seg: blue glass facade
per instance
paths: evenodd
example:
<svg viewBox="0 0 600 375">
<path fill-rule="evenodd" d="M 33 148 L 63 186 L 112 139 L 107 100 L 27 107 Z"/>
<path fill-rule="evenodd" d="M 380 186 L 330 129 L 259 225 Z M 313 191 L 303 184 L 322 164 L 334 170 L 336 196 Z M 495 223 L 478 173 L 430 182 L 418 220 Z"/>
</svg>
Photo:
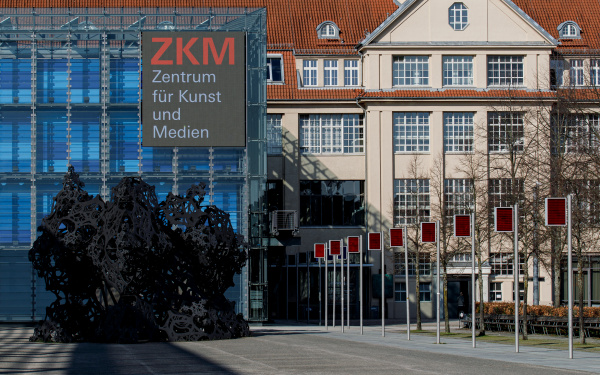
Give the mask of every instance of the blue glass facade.
<svg viewBox="0 0 600 375">
<path fill-rule="evenodd" d="M 61 189 L 63 176 L 69 164 L 75 167 L 90 194 L 99 194 L 106 200 L 110 198 L 110 190 L 124 176 L 137 175 L 155 187 L 160 201 L 170 192 L 183 194 L 191 184 L 204 182 L 207 186 L 206 204 L 215 204 L 230 213 L 233 227 L 247 239 L 254 252 L 260 252 L 263 233 L 250 230 L 263 222 L 263 197 L 266 180 L 266 95 L 264 74 L 266 63 L 266 14 L 264 9 L 226 9 L 227 17 L 221 17 L 211 9 L 119 9 L 115 15 L 108 9 L 60 9 L 54 8 L 9 15 L 13 10 L 3 9 L 3 27 L 11 26 L 10 34 L 0 34 L 0 183 L 0 320 L 36 320 L 44 318 L 45 307 L 55 298 L 44 290 L 44 283 L 35 276 L 26 255 L 37 235 L 36 228 L 51 209 L 54 195 Z M 248 87 L 247 98 L 247 148 L 175 148 L 143 147 L 140 122 L 141 88 L 141 60 L 140 43 L 142 30 L 155 30 L 170 24 L 173 30 L 195 30 L 200 23 L 207 30 L 245 31 L 247 36 Z M 227 294 L 236 304 L 238 310 L 252 320 L 260 320 L 264 312 L 249 316 L 248 299 L 249 278 L 247 267 Z"/>
</svg>

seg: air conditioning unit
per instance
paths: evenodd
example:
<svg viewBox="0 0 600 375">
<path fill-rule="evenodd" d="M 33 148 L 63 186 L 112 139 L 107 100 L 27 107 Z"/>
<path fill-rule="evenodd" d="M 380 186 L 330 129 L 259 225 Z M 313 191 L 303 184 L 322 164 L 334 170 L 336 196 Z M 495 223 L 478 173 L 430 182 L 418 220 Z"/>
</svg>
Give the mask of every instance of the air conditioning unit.
<svg viewBox="0 0 600 375">
<path fill-rule="evenodd" d="M 271 234 L 274 236 L 278 236 L 280 231 L 291 231 L 294 236 L 298 235 L 299 231 L 298 224 L 298 215 L 297 211 L 293 210 L 276 210 L 271 213 Z"/>
</svg>

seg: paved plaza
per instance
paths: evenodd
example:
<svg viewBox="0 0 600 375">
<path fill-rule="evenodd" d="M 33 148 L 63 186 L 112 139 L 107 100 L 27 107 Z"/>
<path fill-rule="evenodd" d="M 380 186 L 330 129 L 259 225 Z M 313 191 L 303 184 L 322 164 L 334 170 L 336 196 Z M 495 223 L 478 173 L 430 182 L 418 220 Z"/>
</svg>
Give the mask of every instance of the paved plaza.
<svg viewBox="0 0 600 375">
<path fill-rule="evenodd" d="M 385 338 L 381 334 L 381 327 L 377 325 L 365 326 L 363 336 L 356 325 L 342 333 L 339 328 L 297 324 L 280 324 L 252 327 L 253 337 L 233 340 L 175 343 L 108 344 L 83 343 L 79 344 L 55 344 L 33 343 L 27 341 L 33 328 L 3 323 L 0 327 L 0 374 L 209 374 L 213 373 L 224 374 L 414 374 L 571 374 L 589 372 L 600 373 L 600 354 L 575 350 L 574 359 L 569 360 L 567 351 L 527 346 L 520 346 L 520 353 L 515 353 L 515 346 L 480 342 L 474 350 L 470 340 L 442 338 L 442 344 L 435 344 L 435 336 L 413 333 L 409 342 L 402 325 L 387 325 Z M 431 329 L 434 325 L 428 324 L 426 329 Z"/>
</svg>

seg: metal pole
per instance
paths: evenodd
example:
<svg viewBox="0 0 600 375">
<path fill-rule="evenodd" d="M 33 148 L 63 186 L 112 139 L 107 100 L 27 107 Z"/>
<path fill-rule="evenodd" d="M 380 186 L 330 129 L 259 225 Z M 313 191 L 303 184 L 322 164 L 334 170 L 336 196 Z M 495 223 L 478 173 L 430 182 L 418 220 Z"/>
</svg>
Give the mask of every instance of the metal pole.
<svg viewBox="0 0 600 375">
<path fill-rule="evenodd" d="M 534 192 L 534 202 L 535 206 L 534 211 L 534 223 L 533 244 L 534 248 L 533 265 L 533 305 L 539 305 L 539 269 L 538 250 L 539 250 L 538 237 L 538 190 L 540 183 L 536 181 Z"/>
<path fill-rule="evenodd" d="M 573 360 L 573 295 L 572 291 L 573 283 L 572 256 L 572 195 L 569 194 L 567 198 L 568 206 L 568 274 L 568 320 L 569 342 L 569 358 Z"/>
<path fill-rule="evenodd" d="M 407 340 L 410 340 L 410 307 L 409 288 L 408 284 L 409 280 L 408 271 L 408 250 L 407 237 L 408 239 L 407 232 L 407 226 L 405 225 L 403 229 L 403 240 L 405 251 L 405 281 L 406 301 L 406 305 L 407 327 Z"/>
<path fill-rule="evenodd" d="M 513 212 L 514 216 L 513 220 L 514 240 L 514 283 L 515 319 L 515 350 L 518 354 L 519 350 L 519 304 L 520 300 L 519 291 L 519 265 L 518 242 L 518 204 L 515 204 Z"/>
<path fill-rule="evenodd" d="M 439 235 L 440 229 L 440 222 L 439 219 L 436 223 L 436 229 L 437 251 L 437 259 L 436 270 L 437 274 L 436 279 L 437 288 L 436 313 L 436 322 L 437 320 L 436 329 L 436 343 L 440 345 L 440 239 Z"/>
<path fill-rule="evenodd" d="M 344 333 L 344 263 L 343 256 L 344 258 L 343 245 L 343 240 L 342 238 L 340 249 L 341 247 L 340 265 L 340 269 L 341 299 L 340 304 L 341 324 L 341 332 Z M 346 253 L 346 257 L 348 257 L 348 253 Z M 348 249 L 345 250 L 348 251 Z"/>
<path fill-rule="evenodd" d="M 328 251 L 327 246 L 326 244 L 324 263 L 325 261 L 325 290 L 326 288 L 325 295 L 325 327 L 327 331 L 328 329 L 328 308 L 329 290 L 328 285 L 329 287 L 328 278 Z"/>
<path fill-rule="evenodd" d="M 346 263 L 347 267 L 346 280 L 346 321 L 347 327 L 349 330 L 350 324 L 350 258 L 349 247 L 348 250 Z"/>
<path fill-rule="evenodd" d="M 383 241 L 383 232 L 380 232 L 380 238 L 381 260 L 381 275 L 382 279 L 381 282 L 381 303 L 382 309 L 381 307 L 382 331 L 382 337 L 385 337 L 385 292 L 384 288 L 385 278 L 385 265 Z"/>
<path fill-rule="evenodd" d="M 336 316 L 335 314 L 336 310 L 336 280 L 337 282 L 336 273 L 336 259 L 337 255 L 333 255 L 333 283 L 333 310 L 332 323 L 332 327 L 335 328 Z"/>
<path fill-rule="evenodd" d="M 307 324 L 309 324 L 310 318 L 310 252 L 306 252 L 307 268 Z"/>
<path fill-rule="evenodd" d="M 471 251 L 472 265 L 472 273 L 471 277 L 472 285 L 471 311 L 472 319 L 471 318 L 472 326 L 472 347 L 476 349 L 476 311 L 475 307 L 476 301 L 475 271 L 475 256 L 476 258 L 475 249 L 475 213 L 471 213 L 471 232 L 472 247 Z"/>
<path fill-rule="evenodd" d="M 319 286 L 319 296 L 318 294 L 319 302 L 319 326 L 323 325 L 322 324 L 322 290 L 321 277 L 322 279 L 321 270 L 321 258 L 318 259 L 319 265 L 319 280 L 318 278 Z"/>
<path fill-rule="evenodd" d="M 362 250 L 363 246 L 362 241 L 362 236 L 360 236 L 359 243 L 359 250 L 360 248 L 359 255 L 360 259 L 359 276 L 359 291 L 360 307 L 359 305 L 360 313 L 360 332 L 362 336 L 363 334 L 363 254 Z"/>
</svg>

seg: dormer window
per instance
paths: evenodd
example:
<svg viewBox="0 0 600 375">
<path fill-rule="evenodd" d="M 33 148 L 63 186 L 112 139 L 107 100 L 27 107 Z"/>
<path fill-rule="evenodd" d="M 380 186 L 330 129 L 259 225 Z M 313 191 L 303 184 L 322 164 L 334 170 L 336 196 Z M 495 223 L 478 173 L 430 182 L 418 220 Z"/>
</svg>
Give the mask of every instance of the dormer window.
<svg viewBox="0 0 600 375">
<path fill-rule="evenodd" d="M 318 34 L 318 38 L 321 39 L 338 39 L 339 37 L 339 29 L 336 24 L 330 21 L 326 21 L 322 23 L 316 28 Z"/>
<path fill-rule="evenodd" d="M 449 9 L 449 19 L 448 17 L 449 24 L 454 30 L 458 31 L 466 29 L 468 25 L 468 8 L 462 3 L 457 2 L 451 5 Z"/>
<path fill-rule="evenodd" d="M 559 32 L 559 38 L 564 39 L 577 39 L 581 38 L 581 28 L 573 21 L 565 21 L 558 26 L 557 29 Z"/>
</svg>

